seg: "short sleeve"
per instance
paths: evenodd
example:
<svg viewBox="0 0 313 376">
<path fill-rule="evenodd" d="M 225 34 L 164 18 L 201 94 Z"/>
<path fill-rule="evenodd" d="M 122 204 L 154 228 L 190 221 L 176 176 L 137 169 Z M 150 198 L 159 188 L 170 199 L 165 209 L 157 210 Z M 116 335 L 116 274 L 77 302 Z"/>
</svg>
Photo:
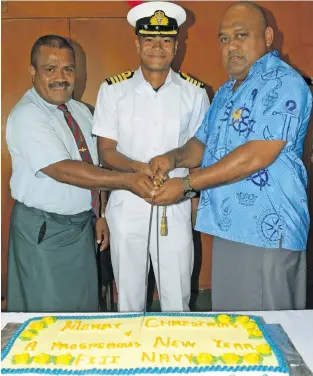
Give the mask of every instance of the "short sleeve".
<svg viewBox="0 0 313 376">
<path fill-rule="evenodd" d="M 197 131 L 194 136 L 196 138 L 204 144 L 206 145 L 208 140 L 210 124 L 212 121 L 211 117 L 212 118 L 211 114 L 213 115 L 214 112 L 212 112 L 214 107 L 216 106 L 216 100 L 220 95 L 220 94 L 224 88 L 224 85 L 219 88 L 215 94 L 211 104 L 203 118 L 201 125 Z"/>
<path fill-rule="evenodd" d="M 108 138 L 117 141 L 118 135 L 118 117 L 116 113 L 116 106 L 112 97 L 112 91 L 107 83 L 103 83 L 100 88 L 98 94 L 94 115 L 92 133 L 98 136 Z"/>
<path fill-rule="evenodd" d="M 249 137 L 250 140 L 280 140 L 287 141 L 288 146 L 296 144 L 298 138 L 302 136 L 306 131 L 312 108 L 312 96 L 309 89 L 306 84 L 297 77 L 293 78 L 289 77 L 288 85 L 283 83 L 280 90 L 275 93 L 273 90 L 264 94 L 259 103 L 246 121 L 246 125 L 251 133 Z"/>
<path fill-rule="evenodd" d="M 7 128 L 7 143 L 10 152 L 20 154 L 27 162 L 32 172 L 36 174 L 42 169 L 52 164 L 65 160 L 72 159 L 63 142 L 58 135 L 48 115 L 43 112 L 40 108 L 33 104 L 27 104 L 14 110 L 8 119 Z"/>
<path fill-rule="evenodd" d="M 211 108 L 210 106 L 203 120 L 202 121 L 201 125 L 197 131 L 194 136 L 196 138 L 204 144 L 206 145 L 207 143 L 208 135 L 209 119 L 209 115 Z"/>
<path fill-rule="evenodd" d="M 197 95 L 195 105 L 192 114 L 189 126 L 189 132 L 190 130 L 189 138 L 193 137 L 199 128 L 201 124 L 210 105 L 209 99 L 205 89 L 201 89 L 200 94 Z"/>
</svg>

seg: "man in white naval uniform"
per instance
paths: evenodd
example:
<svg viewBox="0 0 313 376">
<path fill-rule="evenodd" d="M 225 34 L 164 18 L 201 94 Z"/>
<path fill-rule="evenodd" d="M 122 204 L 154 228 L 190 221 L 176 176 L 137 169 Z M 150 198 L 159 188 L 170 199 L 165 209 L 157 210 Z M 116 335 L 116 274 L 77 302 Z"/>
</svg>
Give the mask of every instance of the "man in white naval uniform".
<svg viewBox="0 0 313 376">
<path fill-rule="evenodd" d="M 182 145 L 192 137 L 200 125 L 209 105 L 208 97 L 201 83 L 184 74 L 174 72 L 170 67 L 176 53 L 178 28 L 186 20 L 186 13 L 179 5 L 163 2 L 148 2 L 135 7 L 128 13 L 127 20 L 135 27 L 136 37 L 136 48 L 141 60 L 140 68 L 134 72 L 129 71 L 107 79 L 100 87 L 94 116 L 93 131 L 98 137 L 98 149 L 101 164 L 113 170 L 128 172 L 140 171 L 154 178 L 148 162 L 155 156 Z M 117 190 L 112 192 L 107 206 L 106 215 L 110 231 L 111 252 L 113 269 L 118 291 L 118 311 L 143 311 L 145 306 L 145 282 L 150 210 L 151 206 L 142 199 L 124 190 Z M 193 247 L 191 217 L 191 200 L 186 201 L 167 207 L 168 236 L 161 236 L 157 230 L 157 210 L 156 206 L 153 213 L 151 237 L 149 249 L 160 297 L 162 311 L 189 311 L 191 275 L 193 266 Z M 170 173 L 170 177 L 183 177 L 188 174 L 188 169 L 176 169 Z M 158 221 L 160 229 L 162 207 Z"/>
</svg>

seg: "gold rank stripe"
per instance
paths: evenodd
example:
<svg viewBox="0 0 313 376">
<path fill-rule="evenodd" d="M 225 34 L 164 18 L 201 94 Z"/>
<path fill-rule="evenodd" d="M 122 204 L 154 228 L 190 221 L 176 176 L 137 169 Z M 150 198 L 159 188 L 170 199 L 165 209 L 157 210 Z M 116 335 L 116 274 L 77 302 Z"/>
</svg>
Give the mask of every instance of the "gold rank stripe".
<svg viewBox="0 0 313 376">
<path fill-rule="evenodd" d="M 128 79 L 132 78 L 134 74 L 134 71 L 128 71 L 112 76 L 111 77 L 106 79 L 106 82 L 110 85 L 121 82 Z"/>
<path fill-rule="evenodd" d="M 203 88 L 204 88 L 204 84 L 202 82 L 198 81 L 195 79 L 191 77 L 185 73 L 181 72 L 179 72 L 180 77 L 184 79 L 192 84 L 193 84 L 198 87 Z"/>
</svg>

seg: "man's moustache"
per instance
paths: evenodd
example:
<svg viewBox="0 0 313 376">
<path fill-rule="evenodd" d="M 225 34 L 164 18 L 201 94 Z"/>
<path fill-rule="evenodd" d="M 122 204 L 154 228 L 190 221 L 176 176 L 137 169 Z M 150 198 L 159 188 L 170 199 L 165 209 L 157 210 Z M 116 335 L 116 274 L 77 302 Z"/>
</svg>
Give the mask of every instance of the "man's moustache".
<svg viewBox="0 0 313 376">
<path fill-rule="evenodd" d="M 69 82 L 65 81 L 63 82 L 59 82 L 49 83 L 49 88 L 53 88 L 60 87 L 66 88 L 70 86 Z"/>
</svg>

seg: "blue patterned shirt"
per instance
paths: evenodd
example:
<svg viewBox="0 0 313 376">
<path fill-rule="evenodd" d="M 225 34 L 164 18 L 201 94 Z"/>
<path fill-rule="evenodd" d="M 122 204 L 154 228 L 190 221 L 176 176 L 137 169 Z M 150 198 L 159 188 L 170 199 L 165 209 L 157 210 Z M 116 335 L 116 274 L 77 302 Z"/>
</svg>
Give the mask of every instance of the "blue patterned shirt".
<svg viewBox="0 0 313 376">
<path fill-rule="evenodd" d="M 198 209 L 196 230 L 230 240 L 264 248 L 283 248 L 291 250 L 305 251 L 309 226 L 309 217 L 306 191 L 307 175 L 302 161 L 303 145 L 312 107 L 312 96 L 308 87 L 300 75 L 292 68 L 281 60 L 277 51 L 272 51 L 255 62 L 244 82 L 233 92 L 234 78 L 227 82 L 218 90 L 201 126 L 195 136 L 206 145 L 203 157 L 201 168 L 211 166 L 233 150 L 250 141 L 259 140 L 285 140 L 287 143 L 277 159 L 269 166 L 238 182 L 202 190 Z"/>
</svg>

